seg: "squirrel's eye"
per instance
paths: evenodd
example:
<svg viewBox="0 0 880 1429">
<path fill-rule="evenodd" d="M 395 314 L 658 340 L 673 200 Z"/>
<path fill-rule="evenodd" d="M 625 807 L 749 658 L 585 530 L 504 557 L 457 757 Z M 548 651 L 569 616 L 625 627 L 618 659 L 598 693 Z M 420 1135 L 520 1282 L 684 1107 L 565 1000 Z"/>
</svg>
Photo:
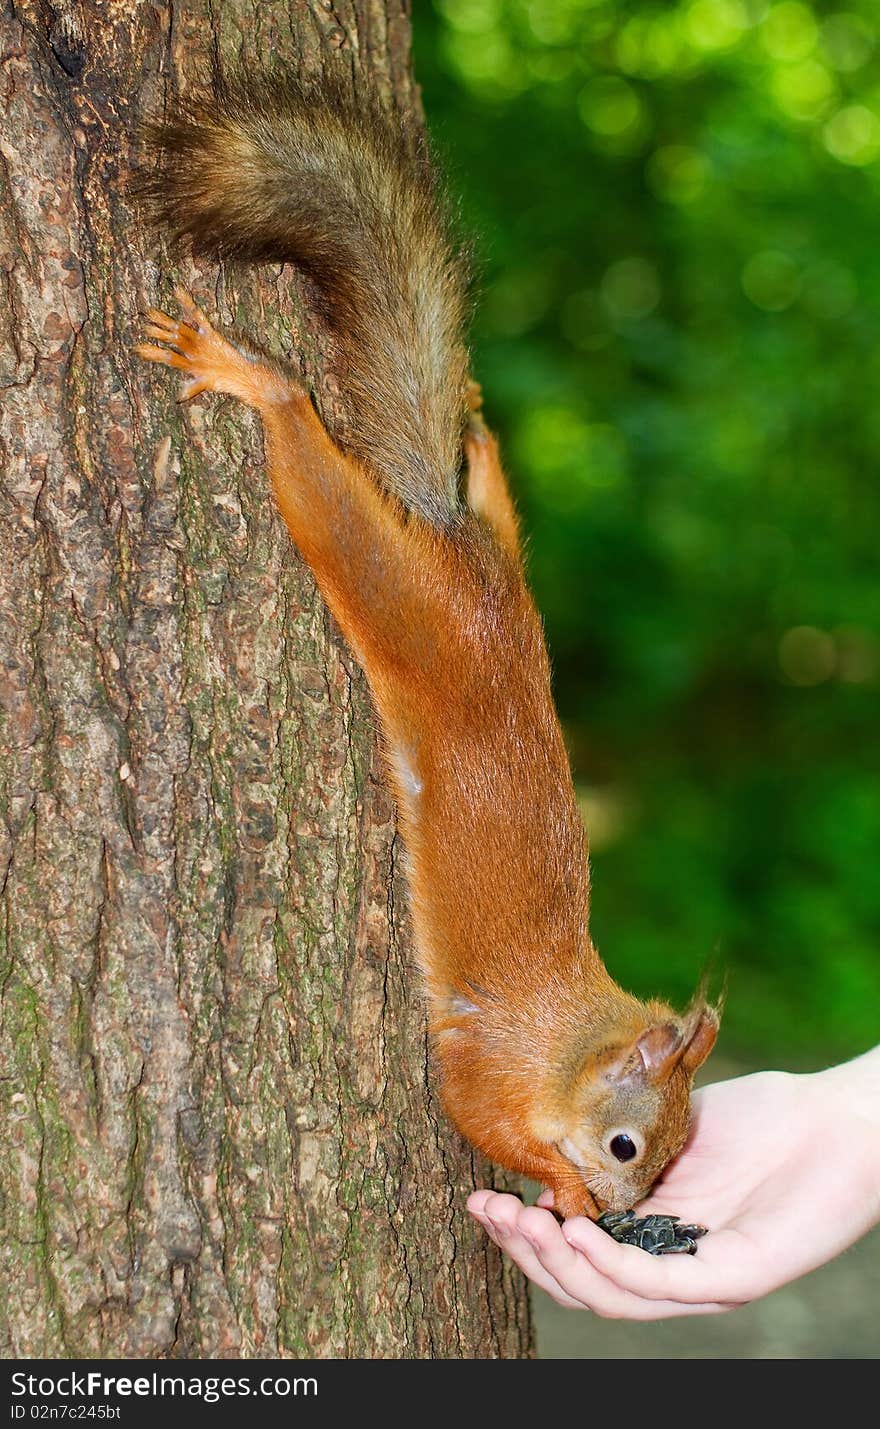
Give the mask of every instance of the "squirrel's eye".
<svg viewBox="0 0 880 1429">
<path fill-rule="evenodd" d="M 610 1149 L 615 1158 L 622 1162 L 630 1161 L 637 1153 L 637 1147 L 632 1138 L 622 1132 L 614 1136 L 610 1143 Z"/>
</svg>

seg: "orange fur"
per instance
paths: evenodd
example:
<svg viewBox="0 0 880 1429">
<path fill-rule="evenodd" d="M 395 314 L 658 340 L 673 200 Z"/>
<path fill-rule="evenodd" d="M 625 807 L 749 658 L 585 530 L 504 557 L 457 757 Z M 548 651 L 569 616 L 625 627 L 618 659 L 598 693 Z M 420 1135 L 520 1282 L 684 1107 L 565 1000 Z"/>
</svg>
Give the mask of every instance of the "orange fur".
<svg viewBox="0 0 880 1429">
<path fill-rule="evenodd" d="M 552 1187 L 559 1213 L 596 1215 L 604 1206 L 625 1207 L 644 1194 L 687 1135 L 690 1078 L 713 1044 L 718 1016 L 700 1001 L 683 1020 L 662 1003 L 642 1004 L 614 984 L 591 943 L 588 927 L 589 877 L 585 837 L 554 705 L 541 623 L 524 580 L 515 515 L 493 440 L 475 414 L 465 437 L 467 505 L 453 523 L 439 528 L 381 488 L 369 469 L 331 440 L 303 389 L 269 364 L 245 356 L 222 338 L 180 289 L 183 322 L 153 310 L 140 355 L 186 373 L 185 397 L 206 391 L 226 392 L 256 408 L 264 423 L 269 475 L 278 508 L 369 681 L 387 744 L 389 776 L 398 801 L 415 932 L 444 1104 L 460 1130 L 493 1160 Z M 604 1143 L 617 1126 L 639 1142 L 638 1164 L 619 1166 Z"/>
</svg>

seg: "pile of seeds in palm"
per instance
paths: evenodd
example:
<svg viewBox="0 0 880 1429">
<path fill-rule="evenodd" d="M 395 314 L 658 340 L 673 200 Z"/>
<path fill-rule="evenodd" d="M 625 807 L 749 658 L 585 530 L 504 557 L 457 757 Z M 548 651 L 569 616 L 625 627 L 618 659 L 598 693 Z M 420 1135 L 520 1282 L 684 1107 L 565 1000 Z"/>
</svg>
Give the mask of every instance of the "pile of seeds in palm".
<svg viewBox="0 0 880 1429">
<path fill-rule="evenodd" d="M 596 1223 L 619 1243 L 634 1245 L 653 1255 L 678 1254 L 695 1254 L 697 1249 L 696 1241 L 707 1233 L 706 1227 L 694 1224 L 681 1224 L 679 1217 L 655 1214 L 638 1219 L 633 1210 L 604 1212 Z"/>
</svg>

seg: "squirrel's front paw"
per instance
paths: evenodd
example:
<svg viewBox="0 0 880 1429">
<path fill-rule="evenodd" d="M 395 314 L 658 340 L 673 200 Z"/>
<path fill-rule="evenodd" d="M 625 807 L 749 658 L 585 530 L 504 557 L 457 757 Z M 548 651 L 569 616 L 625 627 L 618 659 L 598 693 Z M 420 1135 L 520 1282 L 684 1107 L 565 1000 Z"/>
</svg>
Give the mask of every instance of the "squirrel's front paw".
<svg viewBox="0 0 880 1429">
<path fill-rule="evenodd" d="M 205 391 L 226 393 L 259 408 L 265 402 L 286 395 L 288 384 L 267 365 L 242 353 L 213 328 L 205 315 L 184 288 L 176 287 L 175 294 L 183 313 L 183 319 L 178 319 L 152 307 L 148 310 L 145 334 L 157 342 L 138 344 L 134 350 L 143 359 L 181 370 L 188 376 L 180 395 L 180 400 L 187 400 Z"/>
<path fill-rule="evenodd" d="M 553 1187 L 553 1202 L 552 1209 L 563 1221 L 575 1216 L 584 1216 L 595 1221 L 600 1214 L 600 1208 L 592 1195 L 583 1183 L 568 1182 L 560 1187 Z"/>
<path fill-rule="evenodd" d="M 224 365 L 229 365 L 229 356 L 235 357 L 234 351 L 214 330 L 204 314 L 184 288 L 175 288 L 175 295 L 183 311 L 184 319 L 177 319 L 155 308 L 148 309 L 145 334 L 162 345 L 140 343 L 134 349 L 143 359 L 176 368 L 190 375 L 180 395 L 185 400 L 207 390 L 226 390 L 218 383 Z"/>
</svg>

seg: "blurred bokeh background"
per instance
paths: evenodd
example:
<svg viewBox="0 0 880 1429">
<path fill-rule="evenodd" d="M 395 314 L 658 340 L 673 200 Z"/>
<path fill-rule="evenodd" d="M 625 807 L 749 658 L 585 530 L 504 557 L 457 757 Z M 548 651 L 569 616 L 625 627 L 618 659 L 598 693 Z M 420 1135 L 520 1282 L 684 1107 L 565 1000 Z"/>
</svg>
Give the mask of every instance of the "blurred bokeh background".
<svg viewBox="0 0 880 1429">
<path fill-rule="evenodd" d="M 530 576 L 546 621 L 558 696 L 590 830 L 594 864 L 594 937 L 614 973 L 631 988 L 686 1001 L 704 964 L 730 978 L 721 1055 L 757 1065 L 805 1067 L 852 1055 L 877 1041 L 880 1003 L 880 561 L 880 404 L 880 13 L 876 1 L 714 0 L 416 0 L 416 76 L 478 257 L 475 365 L 530 536 Z"/>
</svg>

